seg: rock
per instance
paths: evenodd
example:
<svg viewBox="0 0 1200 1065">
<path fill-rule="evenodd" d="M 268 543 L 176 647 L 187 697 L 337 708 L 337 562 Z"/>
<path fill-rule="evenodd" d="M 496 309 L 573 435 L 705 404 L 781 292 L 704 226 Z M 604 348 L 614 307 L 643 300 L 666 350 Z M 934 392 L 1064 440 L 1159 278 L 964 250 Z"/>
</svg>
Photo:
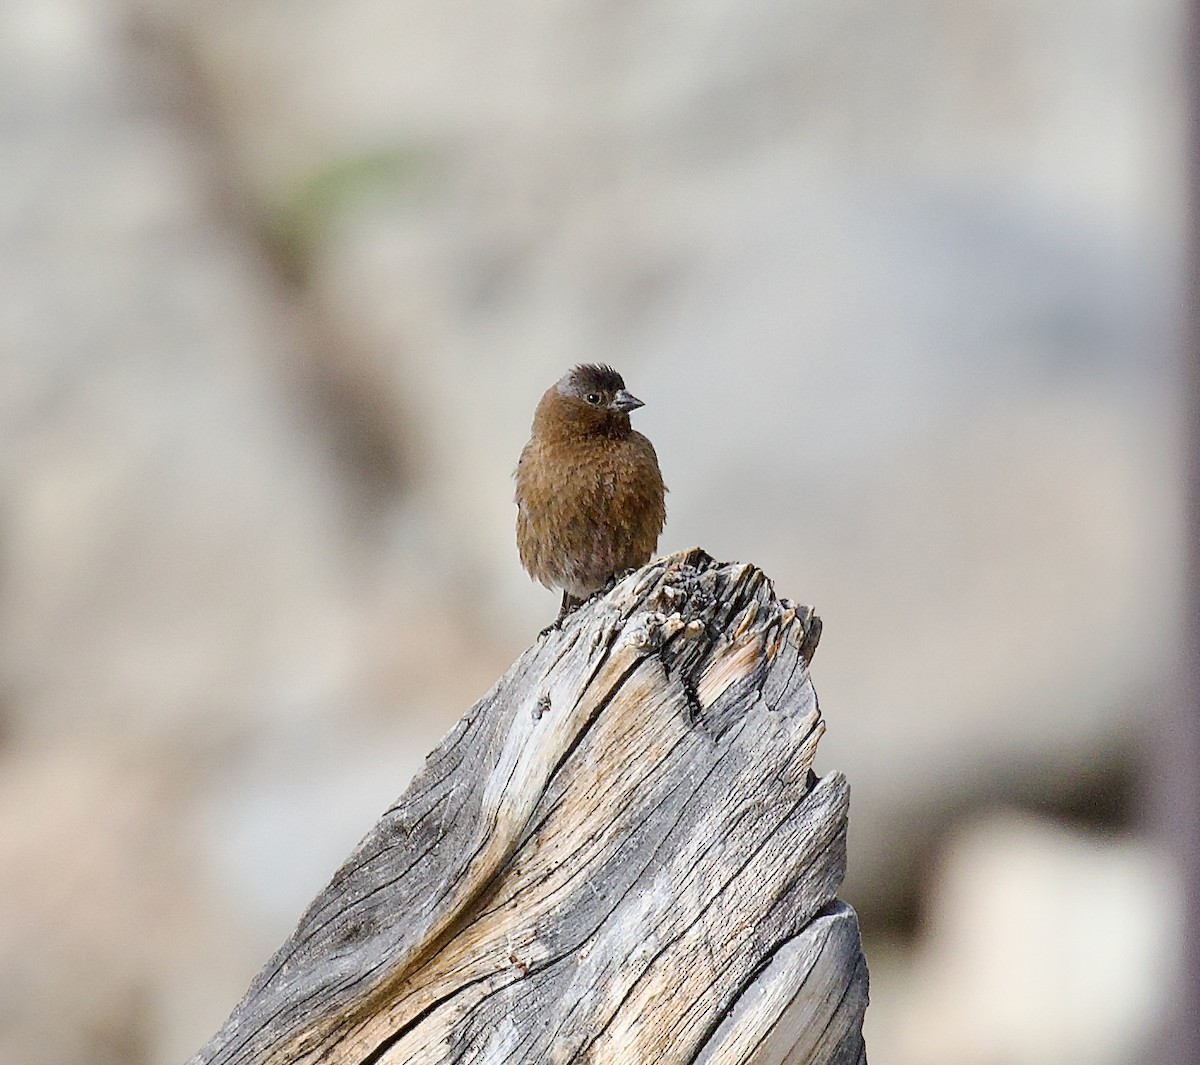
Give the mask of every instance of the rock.
<svg viewBox="0 0 1200 1065">
<path fill-rule="evenodd" d="M 1100 836 L 1022 815 L 997 813 L 960 826 L 947 840 L 928 901 L 928 924 L 908 965 L 876 965 L 871 949 L 873 993 L 867 1044 L 881 1048 L 880 1061 L 898 1065 L 991 1060 L 1036 1065 L 1073 1061 L 1124 1065 L 1143 1060 L 1160 1021 L 1166 991 L 1174 985 L 1180 900 L 1161 854 L 1133 839 Z"/>
</svg>

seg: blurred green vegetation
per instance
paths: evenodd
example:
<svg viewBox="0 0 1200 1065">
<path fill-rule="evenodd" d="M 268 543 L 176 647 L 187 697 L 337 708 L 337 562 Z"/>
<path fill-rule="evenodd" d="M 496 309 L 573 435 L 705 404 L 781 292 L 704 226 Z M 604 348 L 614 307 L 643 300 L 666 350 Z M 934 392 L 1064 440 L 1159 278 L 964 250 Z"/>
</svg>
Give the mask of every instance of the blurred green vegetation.
<svg viewBox="0 0 1200 1065">
<path fill-rule="evenodd" d="M 429 154 L 412 148 L 390 147 L 328 160 L 312 170 L 266 209 L 264 216 L 265 239 L 282 277 L 291 285 L 303 286 L 309 278 L 315 253 L 337 221 L 368 204 L 400 199 L 409 194 L 428 168 Z"/>
</svg>

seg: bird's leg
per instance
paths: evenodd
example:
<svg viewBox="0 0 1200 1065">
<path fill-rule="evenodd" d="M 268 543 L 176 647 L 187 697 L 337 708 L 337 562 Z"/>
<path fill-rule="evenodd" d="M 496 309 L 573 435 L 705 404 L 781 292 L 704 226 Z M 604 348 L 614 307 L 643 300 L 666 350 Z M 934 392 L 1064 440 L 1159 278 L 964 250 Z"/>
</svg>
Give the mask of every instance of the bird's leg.
<svg viewBox="0 0 1200 1065">
<path fill-rule="evenodd" d="M 614 573 L 609 577 L 605 583 L 591 593 L 584 599 L 575 601 L 575 606 L 588 604 L 612 591 L 620 580 L 634 570 L 628 569 L 623 571 Z"/>
<path fill-rule="evenodd" d="M 602 597 L 615 586 L 615 580 L 611 578 L 606 585 L 602 586 L 589 594 L 585 599 L 577 601 L 576 606 L 580 605 L 589 604 L 595 600 Z"/>
<path fill-rule="evenodd" d="M 539 634 L 539 639 L 552 631 L 560 630 L 563 622 L 567 616 L 581 605 L 583 601 L 572 596 L 564 590 L 559 613 L 555 621 L 541 630 Z"/>
</svg>

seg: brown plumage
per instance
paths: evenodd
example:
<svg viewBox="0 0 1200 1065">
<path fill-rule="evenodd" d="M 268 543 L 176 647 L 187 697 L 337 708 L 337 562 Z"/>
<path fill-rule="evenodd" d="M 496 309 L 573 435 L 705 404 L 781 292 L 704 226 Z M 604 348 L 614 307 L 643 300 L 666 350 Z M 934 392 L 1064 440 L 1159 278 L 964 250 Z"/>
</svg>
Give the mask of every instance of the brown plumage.
<svg viewBox="0 0 1200 1065">
<path fill-rule="evenodd" d="M 655 451 L 649 439 L 631 428 L 629 412 L 644 404 L 626 390 L 622 377 L 608 366 L 583 365 L 573 368 L 543 395 L 535 411 L 530 439 L 523 450 L 516 470 L 517 544 L 523 566 L 535 580 L 564 593 L 559 619 L 618 575 L 644 564 L 652 557 L 665 521 L 665 491 Z"/>
</svg>

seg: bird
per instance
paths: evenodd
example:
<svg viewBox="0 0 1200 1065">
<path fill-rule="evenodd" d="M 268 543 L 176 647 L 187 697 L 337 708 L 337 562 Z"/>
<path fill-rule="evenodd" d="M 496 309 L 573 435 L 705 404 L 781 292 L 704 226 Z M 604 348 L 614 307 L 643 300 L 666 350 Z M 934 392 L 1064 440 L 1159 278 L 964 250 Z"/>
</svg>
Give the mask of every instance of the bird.
<svg viewBox="0 0 1200 1065">
<path fill-rule="evenodd" d="M 534 412 L 530 438 L 521 453 L 515 473 L 516 537 L 521 563 L 532 579 L 563 594 L 558 618 L 546 631 L 560 626 L 565 617 L 590 597 L 609 586 L 615 578 L 650 561 L 665 523 L 665 487 L 652 441 L 631 427 L 630 413 L 645 404 L 627 390 L 622 376 L 609 365 L 581 364 L 569 370 L 544 393 Z"/>
</svg>

